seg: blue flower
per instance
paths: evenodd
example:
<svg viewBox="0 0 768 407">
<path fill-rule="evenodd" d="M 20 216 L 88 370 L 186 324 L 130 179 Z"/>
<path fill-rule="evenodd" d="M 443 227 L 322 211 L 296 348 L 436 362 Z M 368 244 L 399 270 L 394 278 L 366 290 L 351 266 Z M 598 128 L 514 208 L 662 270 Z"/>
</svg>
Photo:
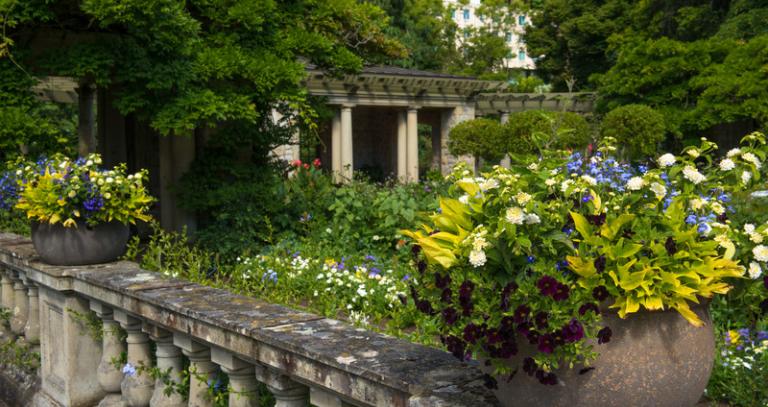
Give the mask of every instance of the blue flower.
<svg viewBox="0 0 768 407">
<path fill-rule="evenodd" d="M 403 276 L 402 281 L 406 281 L 410 280 L 411 276 L 410 278 L 410 274 L 405 274 L 407 275 Z"/>
<path fill-rule="evenodd" d="M 278 276 L 276 272 L 271 269 L 268 269 L 262 276 L 262 282 L 269 281 L 273 283 L 277 283 L 278 279 Z"/>
<path fill-rule="evenodd" d="M 712 229 L 711 226 L 706 223 L 700 223 L 697 229 L 698 233 L 705 235 L 709 233 Z"/>
<path fill-rule="evenodd" d="M 137 371 L 135 367 L 129 363 L 126 363 L 123 368 L 122 371 L 123 374 L 132 377 L 136 375 Z"/>
<path fill-rule="evenodd" d="M 685 221 L 687 224 L 692 225 L 697 223 L 698 221 L 697 216 L 694 214 L 690 214 L 686 217 Z"/>
<path fill-rule="evenodd" d="M 526 257 L 526 259 L 529 264 L 530 264 L 534 263 L 536 259 L 535 258 L 534 256 L 530 255 Z"/>
</svg>

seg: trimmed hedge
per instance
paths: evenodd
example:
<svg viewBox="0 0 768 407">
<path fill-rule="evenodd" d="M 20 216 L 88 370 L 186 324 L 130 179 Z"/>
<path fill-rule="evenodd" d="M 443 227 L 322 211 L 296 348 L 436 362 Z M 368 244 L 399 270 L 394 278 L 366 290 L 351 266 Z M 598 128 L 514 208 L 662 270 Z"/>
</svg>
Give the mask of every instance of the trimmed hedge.
<svg viewBox="0 0 768 407">
<path fill-rule="evenodd" d="M 603 119 L 601 126 L 601 138 L 612 137 L 616 139 L 621 155 L 630 158 L 636 158 L 652 156 L 656 155 L 660 144 L 665 138 L 665 124 L 663 115 L 647 105 L 637 104 L 631 104 L 616 108 L 607 113 Z"/>
</svg>

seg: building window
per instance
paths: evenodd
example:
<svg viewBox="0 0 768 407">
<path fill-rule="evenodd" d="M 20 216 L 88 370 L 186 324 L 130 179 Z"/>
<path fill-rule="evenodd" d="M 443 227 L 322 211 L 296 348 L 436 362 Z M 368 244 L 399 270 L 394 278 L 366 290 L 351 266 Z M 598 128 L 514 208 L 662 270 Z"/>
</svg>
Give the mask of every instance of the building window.
<svg viewBox="0 0 768 407">
<path fill-rule="evenodd" d="M 525 25 L 526 23 L 526 16 L 524 15 L 520 15 L 518 18 L 519 25 Z"/>
<path fill-rule="evenodd" d="M 451 10 L 451 19 L 455 19 L 456 17 L 456 10 Z"/>
<path fill-rule="evenodd" d="M 469 28 L 465 28 L 463 31 L 463 35 L 465 39 L 470 37 L 470 30 Z"/>
<path fill-rule="evenodd" d="M 505 39 L 507 43 L 512 42 L 512 33 L 508 32 L 506 32 L 505 35 Z"/>
<path fill-rule="evenodd" d="M 463 16 L 464 20 L 469 20 L 470 18 L 470 10 L 468 9 L 464 9 L 463 12 Z"/>
<path fill-rule="evenodd" d="M 526 57 L 526 54 L 524 50 L 520 50 L 518 53 L 518 60 L 521 61 L 525 61 Z"/>
</svg>

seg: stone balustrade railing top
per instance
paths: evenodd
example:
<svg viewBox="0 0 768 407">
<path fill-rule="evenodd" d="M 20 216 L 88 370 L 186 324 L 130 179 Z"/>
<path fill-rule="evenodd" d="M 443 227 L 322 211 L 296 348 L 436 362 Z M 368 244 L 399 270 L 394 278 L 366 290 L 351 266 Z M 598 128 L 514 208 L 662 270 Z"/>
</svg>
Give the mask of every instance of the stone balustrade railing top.
<svg viewBox="0 0 768 407">
<path fill-rule="evenodd" d="M 247 396 L 260 381 L 273 393 L 278 407 L 314 405 L 318 407 L 365 406 L 495 406 L 499 403 L 484 385 L 482 373 L 474 367 L 460 362 L 447 353 L 348 325 L 342 322 L 140 269 L 137 264 L 124 261 L 93 266 L 59 267 L 38 262 L 30 240 L 16 235 L 0 233 L 0 272 L 3 278 L 0 293 L 3 307 L 14 310 L 9 328 L 0 326 L 1 334 L 20 336 L 33 346 L 39 346 L 41 357 L 41 389 L 34 399 L 34 405 L 67 406 L 211 406 L 204 378 L 218 371 L 226 372 L 231 386 L 229 406 L 257 406 L 259 401 Z M 184 397 L 163 392 L 163 383 L 141 371 L 124 373 L 113 366 L 122 353 L 127 354 L 127 362 L 133 366 L 145 366 L 155 363 L 162 370 L 171 372 L 171 380 L 180 381 L 181 354 L 187 355 L 192 371 L 189 394 Z M 72 316 L 92 311 L 96 312 L 104 327 L 103 339 L 97 340 L 84 333 L 82 325 Z M 118 325 L 127 332 L 126 341 L 111 334 Z"/>
</svg>

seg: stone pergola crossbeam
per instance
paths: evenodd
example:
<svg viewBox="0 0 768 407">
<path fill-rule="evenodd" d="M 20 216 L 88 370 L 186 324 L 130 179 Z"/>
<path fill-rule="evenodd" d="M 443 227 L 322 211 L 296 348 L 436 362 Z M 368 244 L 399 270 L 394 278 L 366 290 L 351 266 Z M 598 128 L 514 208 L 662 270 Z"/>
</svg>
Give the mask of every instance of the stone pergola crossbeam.
<svg viewBox="0 0 768 407">
<path fill-rule="evenodd" d="M 596 93 L 586 92 L 578 93 L 543 93 L 539 94 L 525 93 L 483 93 L 475 96 L 476 110 L 476 114 L 482 115 L 518 112 L 530 110 L 542 110 L 559 111 L 564 110 L 582 113 L 588 113 L 593 111 L 596 97 Z"/>
<path fill-rule="evenodd" d="M 309 387 L 306 396 L 339 400 L 338 405 L 379 406 L 492 406 L 499 404 L 483 384 L 482 373 L 472 366 L 459 362 L 447 353 L 351 326 L 339 321 L 278 305 L 146 271 L 129 262 L 83 267 L 55 267 L 36 262 L 31 242 L 14 235 L 0 234 L 0 265 L 23 275 L 47 291 L 64 292 L 83 301 L 97 301 L 101 306 L 129 316 L 130 320 L 149 325 L 214 350 L 214 360 L 227 371 L 243 370 L 227 361 L 236 359 L 268 371 L 290 382 Z M 278 391 L 286 390 L 276 383 L 265 383 Z M 50 339 L 44 335 L 40 339 L 45 350 Z M 292 397 L 288 392 L 280 397 Z M 85 380 L 79 377 L 66 380 Z"/>
</svg>

